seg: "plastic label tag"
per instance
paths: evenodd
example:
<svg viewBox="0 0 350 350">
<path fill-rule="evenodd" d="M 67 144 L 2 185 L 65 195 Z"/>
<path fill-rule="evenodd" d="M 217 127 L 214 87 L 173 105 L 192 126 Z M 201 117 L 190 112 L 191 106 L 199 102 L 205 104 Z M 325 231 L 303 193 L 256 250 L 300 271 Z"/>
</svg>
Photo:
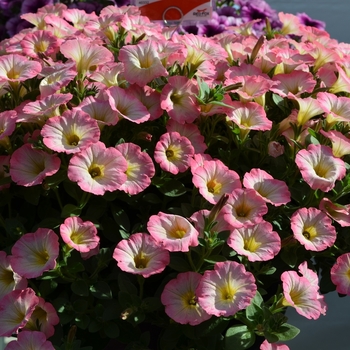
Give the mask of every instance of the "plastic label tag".
<svg viewBox="0 0 350 350">
<path fill-rule="evenodd" d="M 134 5 L 140 8 L 141 14 L 148 17 L 151 20 L 159 20 L 165 23 L 171 22 L 198 21 L 211 19 L 213 10 L 212 1 L 204 0 L 134 0 Z"/>
</svg>

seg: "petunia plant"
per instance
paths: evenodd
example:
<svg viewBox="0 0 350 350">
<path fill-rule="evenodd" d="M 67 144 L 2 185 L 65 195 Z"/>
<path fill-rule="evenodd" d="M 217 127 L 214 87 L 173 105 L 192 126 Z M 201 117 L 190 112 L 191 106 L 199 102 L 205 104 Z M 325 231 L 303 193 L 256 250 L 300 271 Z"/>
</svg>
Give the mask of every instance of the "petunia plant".
<svg viewBox="0 0 350 350">
<path fill-rule="evenodd" d="M 348 231 L 350 224 L 350 63 L 350 45 L 333 40 L 319 22 L 310 20 L 306 15 L 276 14 L 261 1 L 219 2 L 212 23 L 198 24 L 195 34 L 185 22 L 173 27 L 151 21 L 132 5 L 109 5 L 95 12 L 51 3 L 20 17 L 31 26 L 0 42 L 0 337 L 15 337 L 5 349 L 33 348 L 38 349 L 160 349 L 169 350 L 288 349 L 288 341 L 298 335 L 299 330 L 287 321 L 286 310 L 293 307 L 304 318 L 317 320 L 328 312 L 324 294 L 335 290 L 341 296 L 350 295 L 350 243 Z"/>
</svg>

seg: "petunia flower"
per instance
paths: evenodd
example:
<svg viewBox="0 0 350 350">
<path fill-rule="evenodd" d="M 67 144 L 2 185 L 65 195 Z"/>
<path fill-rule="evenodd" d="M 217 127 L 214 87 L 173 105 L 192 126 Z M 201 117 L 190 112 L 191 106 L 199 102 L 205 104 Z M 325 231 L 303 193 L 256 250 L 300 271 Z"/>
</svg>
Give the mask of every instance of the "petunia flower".
<svg viewBox="0 0 350 350">
<path fill-rule="evenodd" d="M 185 172 L 189 167 L 191 158 L 194 154 L 194 149 L 190 141 L 186 137 L 182 136 L 177 132 L 169 132 L 171 133 L 166 133 L 161 136 L 155 147 L 154 153 L 154 157 L 155 161 L 159 164 L 162 169 L 175 175 L 181 172 Z"/>
<path fill-rule="evenodd" d="M 162 90 L 160 98 L 160 106 L 167 112 L 170 117 L 179 123 L 184 124 L 185 122 L 192 123 L 200 114 L 200 109 L 195 96 L 198 94 L 198 87 L 193 81 L 183 76 L 173 76 L 168 78 L 168 82 Z"/>
<path fill-rule="evenodd" d="M 198 245 L 198 239 L 199 233 L 186 218 L 178 215 L 160 212 L 156 215 L 152 215 L 149 219 L 147 224 L 147 228 L 152 237 L 154 238 L 158 245 L 172 252 L 180 251 L 185 252 L 189 251 L 189 247 L 194 247 Z"/>
<path fill-rule="evenodd" d="M 342 227 L 346 227 L 350 226 L 350 206 L 349 204 L 345 205 L 341 205 L 337 203 L 334 203 L 329 199 L 325 197 L 323 198 L 322 198 L 319 204 L 319 209 L 325 213 L 335 221 Z"/>
<path fill-rule="evenodd" d="M 139 100 L 130 92 L 117 86 L 113 86 L 105 91 L 108 97 L 111 108 L 118 113 L 118 117 L 121 119 L 123 118 L 135 123 L 139 124 L 149 120 L 150 114 L 145 105 Z"/>
<path fill-rule="evenodd" d="M 314 190 L 320 189 L 325 192 L 330 191 L 335 186 L 335 182 L 342 179 L 345 175 L 346 171 L 345 165 L 342 159 L 334 157 L 331 148 L 327 146 L 310 144 L 307 149 L 303 149 L 298 152 L 296 156 L 295 161 L 305 182 Z"/>
<path fill-rule="evenodd" d="M 284 181 L 274 179 L 272 176 L 265 171 L 260 169 L 254 168 L 249 173 L 245 173 L 243 180 L 243 184 L 245 188 L 251 188 L 255 190 L 266 202 L 270 203 L 275 206 L 280 206 L 288 203 L 291 199 L 291 195 L 287 185 Z"/>
<path fill-rule="evenodd" d="M 152 40 L 146 40 L 134 45 L 129 45 L 125 46 L 120 50 L 118 58 L 124 65 L 124 76 L 126 80 L 132 84 L 135 83 L 142 87 L 156 78 L 169 75 L 167 71 L 161 63 L 157 49 L 156 43 Z"/>
<path fill-rule="evenodd" d="M 32 288 L 28 288 L 21 290 L 15 290 L 5 295 L 0 301 L 0 337 L 11 336 L 16 333 L 25 326 L 33 312 L 36 306 L 38 305 L 39 300 Z"/>
<path fill-rule="evenodd" d="M 341 254 L 337 259 L 335 263 L 332 267 L 330 272 L 330 276 L 333 283 L 336 287 L 336 291 L 341 294 L 350 295 L 350 253 Z"/>
<path fill-rule="evenodd" d="M 200 132 L 197 125 L 188 123 L 182 124 L 177 122 L 173 119 L 169 119 L 166 126 L 168 132 L 178 132 L 181 136 L 185 136 L 186 138 L 190 140 L 191 143 L 194 148 L 195 153 L 204 153 L 207 148 L 207 146 L 205 143 L 204 137 Z"/>
<path fill-rule="evenodd" d="M 100 130 L 96 120 L 92 118 L 85 112 L 78 110 L 73 111 L 69 110 L 64 112 L 61 116 L 53 117 L 48 119 L 42 129 L 41 134 L 43 138 L 43 143 L 50 149 L 57 152 L 64 152 L 68 154 L 77 153 L 90 146 L 90 145 L 99 141 L 100 135 Z"/>
<path fill-rule="evenodd" d="M 240 188 L 233 191 L 229 196 L 228 200 L 222 210 L 224 217 L 225 221 L 229 223 L 233 228 L 237 228 L 253 226 L 257 224 L 263 220 L 263 216 L 267 213 L 268 209 L 265 200 L 253 189 L 248 188 L 244 189 Z"/>
<path fill-rule="evenodd" d="M 35 331 L 39 331 L 45 334 L 46 338 L 49 338 L 54 335 L 55 331 L 54 327 L 59 323 L 59 318 L 56 310 L 52 304 L 45 301 L 42 297 L 38 297 L 38 303 L 35 308 L 28 321 L 22 331 L 26 330 Z"/>
<path fill-rule="evenodd" d="M 99 127 L 102 132 L 105 125 L 116 125 L 119 120 L 118 114 L 111 108 L 108 98 L 104 98 L 103 94 L 97 97 L 89 96 L 84 99 L 75 109 L 79 109 L 86 113 L 92 118 L 96 120 Z"/>
<path fill-rule="evenodd" d="M 90 221 L 84 221 L 78 217 L 69 217 L 65 219 L 64 223 L 60 225 L 60 234 L 63 240 L 69 247 L 73 248 L 82 253 L 86 253 L 98 246 L 100 239 L 97 233 L 97 229 L 95 225 Z"/>
<path fill-rule="evenodd" d="M 15 272 L 13 270 L 11 266 L 9 258 L 4 251 L 0 251 L 0 299 L 10 292 L 14 290 L 21 289 L 25 289 L 27 286 L 27 280 Z"/>
<path fill-rule="evenodd" d="M 169 251 L 159 246 L 154 238 L 148 234 L 144 233 L 134 233 L 127 239 L 121 240 L 117 245 L 113 253 L 113 257 L 117 262 L 120 269 L 129 273 L 141 275 L 146 278 L 150 277 L 151 275 L 161 273 L 170 262 L 170 256 Z"/>
<path fill-rule="evenodd" d="M 46 350 L 55 350 L 55 349 L 51 342 L 47 340 L 45 334 L 42 332 L 36 331 L 30 332 L 32 331 L 24 331 L 19 333 L 16 340 L 13 340 L 8 343 L 5 349 L 8 350 L 21 350 L 25 349 Z"/>
<path fill-rule="evenodd" d="M 199 305 L 210 315 L 229 317 L 248 307 L 255 295 L 257 288 L 253 274 L 247 271 L 243 265 L 234 261 L 227 261 L 223 262 L 217 262 L 214 266 L 214 270 L 206 270 L 196 290 Z"/>
<path fill-rule="evenodd" d="M 281 275 L 282 284 L 284 297 L 282 303 L 285 306 L 291 306 L 301 315 L 309 319 L 318 319 L 321 314 L 325 315 L 327 307 L 324 301 L 324 297 L 319 294 L 319 287 L 317 283 L 318 279 L 316 274 L 311 270 L 307 268 L 306 263 L 302 263 L 299 267 L 300 276 L 296 271 L 284 271 Z"/>
<path fill-rule="evenodd" d="M 332 225 L 332 221 L 325 213 L 318 209 L 314 208 L 301 208 L 294 212 L 290 219 L 291 223 L 291 228 L 293 232 L 295 239 L 299 241 L 307 250 L 316 251 L 322 251 L 333 245 L 336 239 L 336 230 Z"/>
<path fill-rule="evenodd" d="M 54 174 L 59 170 L 61 161 L 56 155 L 50 154 L 42 150 L 36 149 L 30 144 L 28 143 L 17 149 L 12 155 L 10 161 L 10 174 L 13 181 L 19 185 L 28 187 L 40 184 L 44 181 L 45 178 Z"/>
<path fill-rule="evenodd" d="M 45 228 L 39 228 L 33 233 L 27 233 L 22 236 L 16 241 L 11 250 L 12 255 L 9 258 L 13 270 L 21 276 L 27 278 L 35 278 L 41 276 L 44 272 L 56 268 L 56 262 L 59 252 L 59 246 L 58 237 L 53 230 Z"/>
<path fill-rule="evenodd" d="M 299 106 L 299 108 L 297 116 L 297 125 L 303 125 L 312 118 L 323 113 L 323 110 L 318 100 L 314 98 L 310 97 L 302 98 L 298 97 L 294 97 L 294 100 L 298 102 Z"/>
<path fill-rule="evenodd" d="M 193 179 L 192 179 L 194 186 L 198 188 L 201 195 L 209 202 L 213 204 L 216 204 L 223 194 L 226 193 L 230 194 L 236 189 L 241 188 L 241 184 L 239 176 L 235 171 L 229 169 L 224 163 L 219 160 L 205 160 L 202 165 L 197 166 L 193 171 L 192 169 L 193 175 Z"/>
<path fill-rule="evenodd" d="M 350 122 L 350 102 L 348 98 L 343 96 L 338 96 L 334 94 L 325 92 L 321 92 L 317 94 L 317 99 L 321 107 L 325 113 L 326 121 L 330 127 L 334 125 L 338 122 Z"/>
<path fill-rule="evenodd" d="M 13 133 L 16 127 L 16 121 L 17 115 L 16 111 L 12 110 L 8 110 L 10 111 L 5 111 L 0 113 L 0 144 L 9 136 Z"/>
<path fill-rule="evenodd" d="M 127 177 L 126 181 L 122 185 L 119 189 L 129 194 L 134 195 L 141 192 L 147 188 L 151 183 L 151 179 L 155 173 L 155 168 L 153 162 L 151 158 L 147 152 L 142 152 L 141 147 L 135 144 L 131 143 L 123 143 L 116 146 L 116 149 L 121 152 L 127 163 L 127 169 L 125 173 Z"/>
<path fill-rule="evenodd" d="M 264 131 L 266 130 L 270 130 L 272 126 L 272 122 L 267 118 L 264 108 L 255 102 L 248 102 L 244 103 L 235 101 L 230 104 L 232 107 L 232 111 L 231 109 L 227 111 L 227 118 L 232 121 L 242 130 L 260 130 Z"/>
<path fill-rule="evenodd" d="M 326 131 L 322 129 L 321 128 L 320 133 L 326 137 L 331 140 L 332 146 L 332 152 L 335 157 L 340 158 L 346 155 L 350 154 L 350 139 L 348 138 L 340 132 L 335 130 Z"/>
<path fill-rule="evenodd" d="M 109 62 L 114 61 L 113 53 L 106 48 L 100 45 L 94 44 L 90 40 L 78 38 L 79 39 L 75 39 L 67 40 L 60 46 L 60 50 L 63 55 L 67 58 L 72 59 L 76 64 L 76 68 L 78 73 L 78 77 L 81 79 L 91 72 L 96 70 L 97 67 Z"/>
<path fill-rule="evenodd" d="M 265 339 L 261 345 L 260 346 L 260 350 L 290 350 L 290 348 L 285 344 L 270 343 Z"/>
<path fill-rule="evenodd" d="M 59 49 L 60 41 L 53 34 L 48 31 L 44 30 L 39 30 L 32 33 L 27 33 L 20 43 L 23 49 L 23 53 L 30 57 L 35 58 L 39 58 L 46 57 L 44 58 L 53 57 L 58 53 Z"/>
<path fill-rule="evenodd" d="M 30 60 L 24 56 L 16 54 L 8 54 L 0 57 L 0 83 L 4 82 L 15 83 L 21 82 L 34 77 L 38 75 L 41 71 L 42 67 L 40 63 L 36 61 Z"/>
<path fill-rule="evenodd" d="M 182 324 L 187 324 L 194 326 L 199 324 L 207 320 L 212 317 L 198 304 L 196 293 L 196 289 L 202 277 L 199 273 L 190 271 L 189 272 L 179 273 L 176 278 L 169 281 L 165 286 L 161 295 L 161 301 L 165 308 L 165 313 L 176 322 Z"/>
<path fill-rule="evenodd" d="M 233 230 L 227 240 L 227 244 L 239 254 L 247 257 L 249 261 L 265 261 L 273 259 L 279 252 L 281 248 L 281 240 L 277 232 L 273 231 L 272 225 L 268 221 L 263 221 L 253 226 L 238 228 Z"/>
<path fill-rule="evenodd" d="M 68 167 L 68 177 L 71 181 L 76 182 L 83 191 L 97 195 L 102 195 L 107 191 L 114 191 L 119 189 L 122 184 L 126 181 L 126 177 L 125 173 L 127 169 L 127 162 L 119 151 L 113 147 L 106 148 L 105 144 L 99 141 L 93 144 L 79 153 L 75 154 L 70 160 Z"/>
</svg>

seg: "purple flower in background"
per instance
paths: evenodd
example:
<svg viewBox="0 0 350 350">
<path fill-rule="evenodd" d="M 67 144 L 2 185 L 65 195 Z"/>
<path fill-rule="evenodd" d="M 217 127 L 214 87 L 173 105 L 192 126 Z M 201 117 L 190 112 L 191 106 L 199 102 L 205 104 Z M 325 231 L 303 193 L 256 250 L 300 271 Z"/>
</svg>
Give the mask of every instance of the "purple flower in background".
<svg viewBox="0 0 350 350">
<path fill-rule="evenodd" d="M 26 21 L 20 18 L 20 14 L 16 16 L 11 18 L 7 21 L 5 25 L 8 34 L 11 38 L 13 36 L 22 30 L 26 28 L 30 28 L 34 26 L 33 25 Z"/>
<path fill-rule="evenodd" d="M 317 20 L 311 18 L 305 13 L 298 13 L 296 14 L 299 19 L 301 24 L 308 26 L 314 27 L 321 30 L 325 30 L 326 24 L 325 22 Z"/>
<path fill-rule="evenodd" d="M 36 13 L 38 9 L 46 5 L 51 5 L 54 3 L 53 0 L 24 0 L 21 7 L 21 14 L 28 13 Z"/>
<path fill-rule="evenodd" d="M 22 4 L 22 0 L 0 0 L 0 12 L 3 16 L 8 17 L 10 17 L 19 13 Z"/>
<path fill-rule="evenodd" d="M 93 13 L 91 12 L 99 13 L 102 9 L 104 6 L 104 5 L 94 1 L 95 2 L 77 2 L 73 3 L 68 6 L 70 8 L 76 8 L 80 10 L 84 10 L 87 13 Z M 111 1 L 111 5 L 115 5 L 112 3 Z"/>
<path fill-rule="evenodd" d="M 237 11 L 237 7 L 225 6 L 221 7 L 220 7 L 216 10 L 219 16 L 233 17 L 237 17 L 238 15 Z"/>
</svg>

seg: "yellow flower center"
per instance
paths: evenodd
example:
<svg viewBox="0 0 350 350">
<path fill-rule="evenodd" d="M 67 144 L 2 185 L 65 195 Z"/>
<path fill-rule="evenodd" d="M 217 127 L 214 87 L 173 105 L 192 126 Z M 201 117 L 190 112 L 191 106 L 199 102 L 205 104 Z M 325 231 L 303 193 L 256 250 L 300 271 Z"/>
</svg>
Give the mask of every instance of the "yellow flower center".
<svg viewBox="0 0 350 350">
<path fill-rule="evenodd" d="M 174 156 L 174 152 L 171 150 L 169 149 L 165 151 L 166 155 L 166 156 L 168 159 L 173 157 Z"/>
<path fill-rule="evenodd" d="M 67 143 L 72 146 L 77 146 L 79 144 L 80 138 L 75 134 L 68 136 L 67 139 Z"/>
<path fill-rule="evenodd" d="M 3 269 L 0 274 L 0 281 L 4 284 L 8 286 L 14 283 L 13 270 Z"/>
<path fill-rule="evenodd" d="M 224 287 L 221 288 L 220 291 L 222 301 L 227 302 L 232 302 L 236 293 L 236 291 L 235 289 L 229 281 L 227 281 Z"/>
<path fill-rule="evenodd" d="M 94 179 L 98 177 L 103 176 L 103 170 L 100 166 L 96 165 L 92 165 L 89 169 L 88 171 L 91 177 L 94 178 Z"/>
<path fill-rule="evenodd" d="M 315 227 L 313 226 L 305 228 L 304 227 L 303 235 L 306 239 L 311 240 L 317 236 L 317 231 Z"/>
<path fill-rule="evenodd" d="M 257 242 L 255 239 L 255 237 L 249 237 L 249 238 L 244 240 L 244 249 L 251 252 L 254 252 L 259 249 L 260 245 L 261 247 L 261 242 Z"/>
<path fill-rule="evenodd" d="M 180 239 L 184 237 L 186 233 L 186 230 L 182 228 L 176 227 L 177 228 L 173 228 L 170 232 L 170 236 L 177 239 Z"/>
<path fill-rule="evenodd" d="M 221 192 L 222 188 L 222 184 L 218 182 L 214 179 L 211 179 L 207 184 L 208 193 L 209 192 L 215 194 L 217 194 Z"/>
<path fill-rule="evenodd" d="M 135 267 L 139 269 L 143 269 L 146 268 L 150 259 L 145 253 L 141 251 L 134 257 Z"/>
<path fill-rule="evenodd" d="M 43 250 L 45 251 L 35 252 L 36 263 L 39 265 L 45 265 L 49 259 L 49 255 L 47 251 L 48 250 Z"/>
<path fill-rule="evenodd" d="M 193 291 L 189 291 L 182 296 L 182 300 L 184 305 L 184 307 L 189 308 L 193 308 L 197 307 L 197 302 L 196 297 Z"/>
</svg>

